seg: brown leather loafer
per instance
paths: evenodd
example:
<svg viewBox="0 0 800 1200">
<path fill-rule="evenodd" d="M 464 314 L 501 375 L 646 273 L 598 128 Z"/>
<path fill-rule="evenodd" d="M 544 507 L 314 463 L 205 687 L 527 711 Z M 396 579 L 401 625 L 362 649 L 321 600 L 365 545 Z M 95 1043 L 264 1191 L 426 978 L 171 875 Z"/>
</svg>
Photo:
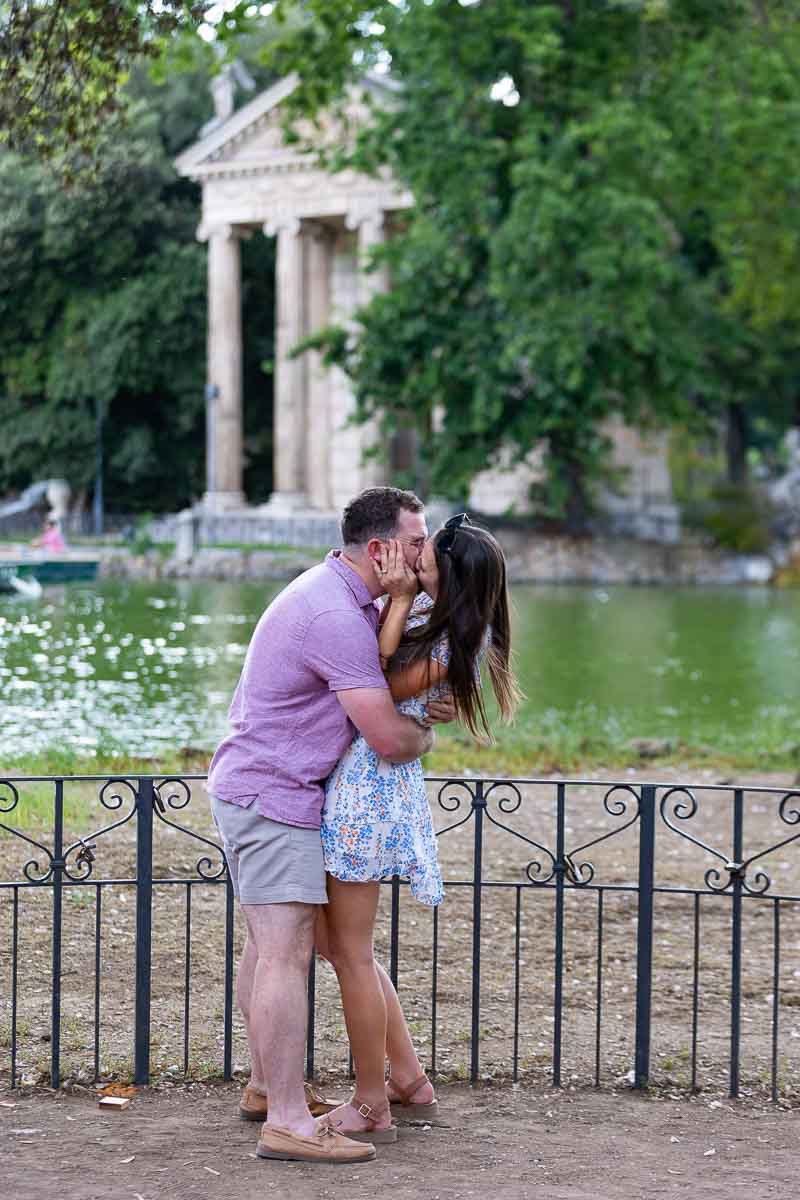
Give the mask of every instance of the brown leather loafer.
<svg viewBox="0 0 800 1200">
<path fill-rule="evenodd" d="M 255 1089 L 249 1082 L 245 1088 L 239 1104 L 239 1114 L 242 1120 L 263 1122 L 267 1118 L 268 1104 L 266 1095 Z"/>
<path fill-rule="evenodd" d="M 332 1101 L 325 1098 L 317 1091 L 311 1083 L 306 1082 L 304 1085 L 306 1100 L 311 1115 L 315 1117 L 326 1115 L 331 1112 L 341 1104 L 341 1101 Z"/>
<path fill-rule="evenodd" d="M 266 1095 L 248 1083 L 245 1088 L 239 1106 L 239 1116 L 244 1120 L 264 1122 L 268 1115 L 268 1101 Z M 326 1115 L 338 1107 L 340 1102 L 326 1100 L 309 1082 L 304 1085 L 307 1105 L 312 1116 L 316 1117 Z"/>
<path fill-rule="evenodd" d="M 313 1136 L 301 1136 L 286 1129 L 264 1123 L 257 1147 L 257 1154 L 260 1158 L 332 1164 L 351 1164 L 372 1161 L 376 1158 L 376 1151 L 374 1146 L 354 1141 L 332 1130 L 329 1125 L 323 1124 Z"/>
</svg>

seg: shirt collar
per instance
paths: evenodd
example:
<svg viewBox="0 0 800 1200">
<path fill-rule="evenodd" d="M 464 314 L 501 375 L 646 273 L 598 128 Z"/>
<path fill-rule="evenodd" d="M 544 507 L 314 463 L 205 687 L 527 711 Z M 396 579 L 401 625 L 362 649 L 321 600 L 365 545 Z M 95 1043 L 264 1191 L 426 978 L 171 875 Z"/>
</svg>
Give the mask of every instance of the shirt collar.
<svg viewBox="0 0 800 1200">
<path fill-rule="evenodd" d="M 366 607 L 375 604 L 375 600 L 365 583 L 358 574 L 341 559 L 341 550 L 330 550 L 324 561 L 325 565 L 329 567 L 344 580 L 353 593 L 359 606 Z"/>
</svg>

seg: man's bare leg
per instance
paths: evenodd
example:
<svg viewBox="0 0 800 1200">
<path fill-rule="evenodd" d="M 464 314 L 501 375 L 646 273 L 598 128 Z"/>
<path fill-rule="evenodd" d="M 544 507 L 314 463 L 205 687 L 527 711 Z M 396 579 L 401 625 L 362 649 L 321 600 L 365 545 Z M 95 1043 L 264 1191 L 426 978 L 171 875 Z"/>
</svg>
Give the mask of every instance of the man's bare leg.
<svg viewBox="0 0 800 1200">
<path fill-rule="evenodd" d="M 242 955 L 238 966 L 236 984 L 236 996 L 238 1005 L 244 1020 L 250 1054 L 251 1066 L 250 1084 L 260 1093 L 266 1094 L 265 1074 L 257 1040 L 251 1028 L 252 994 L 258 957 L 256 949 L 248 929 Z"/>
<path fill-rule="evenodd" d="M 308 1137 L 315 1133 L 315 1123 L 308 1110 L 303 1085 L 303 1063 L 306 1039 L 307 1013 L 307 975 L 313 943 L 315 906 L 301 903 L 241 905 L 248 928 L 248 939 L 255 956 L 249 999 L 249 1016 L 246 1020 L 254 1067 L 263 1078 L 263 1087 L 269 1098 L 269 1124 Z"/>
</svg>

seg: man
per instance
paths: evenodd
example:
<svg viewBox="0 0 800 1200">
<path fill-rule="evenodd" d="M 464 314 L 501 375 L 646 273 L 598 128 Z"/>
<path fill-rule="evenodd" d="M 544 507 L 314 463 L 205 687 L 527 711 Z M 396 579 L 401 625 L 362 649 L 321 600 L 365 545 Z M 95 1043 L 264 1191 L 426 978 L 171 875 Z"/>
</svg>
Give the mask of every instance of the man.
<svg viewBox="0 0 800 1200">
<path fill-rule="evenodd" d="M 316 906 L 327 901 L 319 831 L 324 781 L 358 730 L 380 755 L 394 762 L 408 762 L 426 752 L 432 744 L 432 730 L 397 712 L 380 666 L 377 641 L 378 609 L 373 601 L 385 592 L 378 575 L 382 544 L 396 538 L 410 567 L 414 569 L 427 536 L 423 505 L 413 493 L 389 487 L 368 489 L 346 507 L 342 522 L 343 548 L 292 582 L 267 608 L 254 632 L 229 713 L 232 730 L 213 756 L 208 784 L 215 821 L 222 836 L 233 886 L 246 921 L 247 937 L 237 977 L 237 1000 L 245 1019 L 253 1072 L 239 1112 L 258 1120 L 270 1104 L 258 1146 L 258 1156 L 316 1162 L 357 1162 L 375 1158 L 375 1147 L 352 1140 L 314 1123 L 303 1087 L 303 1058 L 306 1035 L 307 976 L 313 945 Z M 430 705 L 426 724 L 454 719 L 452 704 Z"/>
</svg>

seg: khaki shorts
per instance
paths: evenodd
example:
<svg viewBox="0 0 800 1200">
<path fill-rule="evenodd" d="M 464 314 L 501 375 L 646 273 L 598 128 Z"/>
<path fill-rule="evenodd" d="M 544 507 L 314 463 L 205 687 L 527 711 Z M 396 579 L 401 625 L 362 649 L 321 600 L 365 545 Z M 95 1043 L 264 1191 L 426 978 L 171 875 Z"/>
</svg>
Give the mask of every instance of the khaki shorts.
<svg viewBox="0 0 800 1200">
<path fill-rule="evenodd" d="M 320 830 L 289 825 L 262 816 L 258 810 L 255 796 L 248 808 L 211 796 L 213 819 L 222 838 L 225 856 L 235 896 L 244 904 L 265 904 L 295 902 L 311 904 L 327 904 L 327 899 Z"/>
</svg>

